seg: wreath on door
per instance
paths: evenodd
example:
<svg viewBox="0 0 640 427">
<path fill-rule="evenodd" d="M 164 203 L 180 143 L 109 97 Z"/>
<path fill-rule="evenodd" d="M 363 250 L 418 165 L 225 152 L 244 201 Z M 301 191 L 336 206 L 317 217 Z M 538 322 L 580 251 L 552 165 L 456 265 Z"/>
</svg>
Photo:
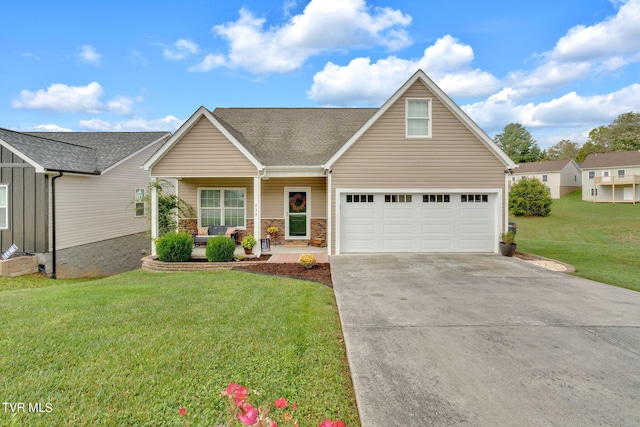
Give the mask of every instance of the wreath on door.
<svg viewBox="0 0 640 427">
<path fill-rule="evenodd" d="M 297 193 L 290 197 L 290 199 L 289 204 L 292 211 L 297 212 L 303 211 L 306 207 L 306 197 L 301 193 Z"/>
</svg>

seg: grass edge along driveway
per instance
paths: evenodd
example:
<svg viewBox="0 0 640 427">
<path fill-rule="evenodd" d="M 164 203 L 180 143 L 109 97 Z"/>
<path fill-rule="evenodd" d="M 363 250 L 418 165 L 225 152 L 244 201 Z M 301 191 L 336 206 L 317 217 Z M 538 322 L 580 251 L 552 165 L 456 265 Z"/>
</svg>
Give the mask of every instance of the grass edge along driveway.
<svg viewBox="0 0 640 427">
<path fill-rule="evenodd" d="M 89 282 L 56 283 L 52 286 L 0 291 L 0 396 L 4 402 L 40 403 L 41 408 L 53 410 L 39 413 L 0 411 L 0 425 L 33 425 L 216 425 L 226 421 L 226 402 L 219 394 L 230 382 L 239 383 L 260 394 L 251 394 L 249 400 L 256 406 L 271 403 L 282 396 L 299 405 L 295 415 L 302 425 L 317 425 L 326 418 L 342 419 L 348 427 L 360 425 L 347 362 L 338 313 L 332 289 L 317 283 L 232 271 L 164 274 L 136 271 Z M 186 416 L 179 417 L 180 407 L 186 408 Z"/>
<path fill-rule="evenodd" d="M 624 204 L 596 203 L 582 201 L 581 191 L 576 191 L 560 199 L 553 200 L 550 217 L 514 217 L 510 219 L 518 224 L 516 239 L 519 251 L 530 253 L 558 260 L 573 265 L 577 270 L 575 275 L 596 281 L 634 290 L 640 292 L 640 205 Z"/>
</svg>

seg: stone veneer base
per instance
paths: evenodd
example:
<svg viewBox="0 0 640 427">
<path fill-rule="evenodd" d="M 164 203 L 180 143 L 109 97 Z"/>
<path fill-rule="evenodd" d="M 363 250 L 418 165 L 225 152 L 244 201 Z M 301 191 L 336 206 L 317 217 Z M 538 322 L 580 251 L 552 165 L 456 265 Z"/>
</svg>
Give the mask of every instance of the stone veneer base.
<svg viewBox="0 0 640 427">
<path fill-rule="evenodd" d="M 230 262 L 208 262 L 204 261 L 190 262 L 163 262 L 158 260 L 157 256 L 149 256 L 142 258 L 142 270 L 153 272 L 183 272 L 206 271 L 230 270 L 236 267 L 251 265 L 257 265 L 264 264 L 266 261 L 252 261 Z"/>
</svg>

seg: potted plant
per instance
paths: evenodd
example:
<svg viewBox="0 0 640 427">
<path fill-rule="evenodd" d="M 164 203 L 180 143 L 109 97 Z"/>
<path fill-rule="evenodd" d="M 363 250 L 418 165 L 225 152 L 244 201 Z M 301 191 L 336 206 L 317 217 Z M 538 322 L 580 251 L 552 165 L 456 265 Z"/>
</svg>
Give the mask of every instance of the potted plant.
<svg viewBox="0 0 640 427">
<path fill-rule="evenodd" d="M 276 226 L 271 226 L 267 228 L 267 232 L 270 236 L 272 240 L 273 239 L 275 240 L 279 231 L 279 228 Z"/>
<path fill-rule="evenodd" d="M 300 258 L 300 264 L 306 268 L 311 268 L 315 265 L 317 260 L 315 256 L 311 254 L 302 254 Z"/>
<path fill-rule="evenodd" d="M 504 256 L 512 257 L 516 251 L 517 245 L 514 241 L 515 239 L 515 235 L 513 231 L 508 231 L 508 232 L 500 234 L 500 253 Z"/>
<path fill-rule="evenodd" d="M 253 248 L 257 243 L 256 239 L 251 235 L 247 235 L 241 240 L 241 245 L 244 249 L 245 250 L 245 254 L 251 254 Z"/>
</svg>

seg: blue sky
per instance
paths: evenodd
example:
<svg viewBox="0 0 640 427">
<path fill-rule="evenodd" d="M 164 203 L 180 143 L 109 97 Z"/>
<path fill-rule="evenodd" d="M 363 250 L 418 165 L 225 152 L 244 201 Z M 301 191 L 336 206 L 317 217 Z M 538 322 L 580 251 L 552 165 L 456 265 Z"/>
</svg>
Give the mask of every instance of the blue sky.
<svg viewBox="0 0 640 427">
<path fill-rule="evenodd" d="M 484 2 L 473 0 L 335 0 L 157 1 L 153 3 L 115 0 L 107 2 L 27 1 L 3 4 L 3 26 L 0 36 L 0 127 L 22 131 L 37 130 L 99 131 L 176 130 L 199 107 L 272 107 L 379 106 L 420 67 L 492 137 L 512 121 L 524 124 L 543 149 L 564 138 L 584 143 L 591 128 L 611 123 L 621 112 L 640 111 L 640 0 L 543 0 L 531 1 L 495 0 Z"/>
</svg>

